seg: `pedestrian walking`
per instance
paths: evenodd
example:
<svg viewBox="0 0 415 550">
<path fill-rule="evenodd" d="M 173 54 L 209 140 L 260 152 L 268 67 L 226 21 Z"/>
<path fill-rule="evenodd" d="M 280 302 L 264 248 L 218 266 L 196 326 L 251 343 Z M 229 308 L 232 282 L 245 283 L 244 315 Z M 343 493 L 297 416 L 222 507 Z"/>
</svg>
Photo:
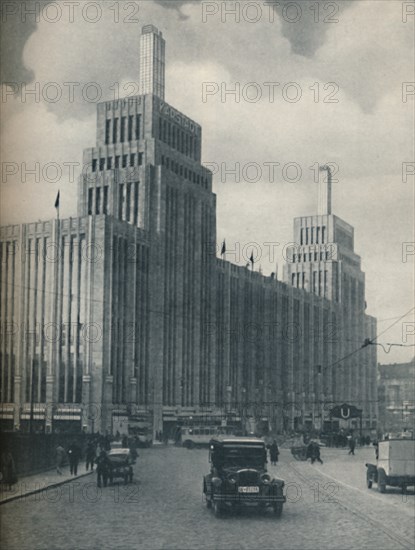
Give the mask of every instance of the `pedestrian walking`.
<svg viewBox="0 0 415 550">
<path fill-rule="evenodd" d="M 348 454 L 350 455 L 354 455 L 355 453 L 354 454 L 356 443 L 356 441 L 352 434 L 351 433 L 348 437 L 349 450 Z"/>
<path fill-rule="evenodd" d="M 137 448 L 137 444 L 135 438 L 131 438 L 128 447 L 130 449 L 131 457 L 134 461 L 137 459 L 138 455 Z"/>
<path fill-rule="evenodd" d="M 90 465 L 91 468 L 91 472 L 92 470 L 93 472 L 96 455 L 96 451 L 95 446 L 92 441 L 89 441 L 86 448 L 86 471 L 88 471 Z"/>
<path fill-rule="evenodd" d="M 320 447 L 318 443 L 314 441 L 311 441 L 307 447 L 306 456 L 307 460 L 309 457 L 311 460 L 312 465 L 316 460 L 322 464 L 323 464 L 323 462 L 320 456 Z"/>
<path fill-rule="evenodd" d="M 98 442 L 96 445 L 96 457 L 98 457 L 103 449 L 102 445 Z"/>
<path fill-rule="evenodd" d="M 66 453 L 63 447 L 59 444 L 56 448 L 55 452 L 56 470 L 59 475 L 62 475 L 62 468 L 65 460 L 66 454 Z"/>
<path fill-rule="evenodd" d="M 278 461 L 279 451 L 277 443 L 278 442 L 274 439 L 272 444 L 269 446 L 269 450 L 270 456 L 271 465 L 276 465 L 276 464 Z"/>
<path fill-rule="evenodd" d="M 77 470 L 79 462 L 81 456 L 81 452 L 80 448 L 76 442 L 73 442 L 69 449 L 68 450 L 69 464 L 70 468 L 70 474 L 76 476 L 77 474 Z"/>
<path fill-rule="evenodd" d="M 100 487 L 102 486 L 102 483 L 106 488 L 108 481 L 110 475 L 111 463 L 105 450 L 102 450 L 96 460 L 97 468 L 96 467 L 97 475 L 97 486 Z"/>
<path fill-rule="evenodd" d="M 11 451 L 7 451 L 2 453 L 1 461 L 1 465 L 2 481 L 5 484 L 6 490 L 11 490 L 12 486 L 17 482 L 17 478 L 15 464 Z"/>
</svg>

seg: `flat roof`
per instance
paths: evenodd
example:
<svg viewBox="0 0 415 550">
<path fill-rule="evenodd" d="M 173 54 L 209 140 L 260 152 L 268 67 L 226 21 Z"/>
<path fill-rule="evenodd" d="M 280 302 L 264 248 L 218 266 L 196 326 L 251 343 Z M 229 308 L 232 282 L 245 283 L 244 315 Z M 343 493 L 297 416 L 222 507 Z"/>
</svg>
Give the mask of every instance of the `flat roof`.
<svg viewBox="0 0 415 550">
<path fill-rule="evenodd" d="M 227 436 L 225 437 L 215 437 L 210 440 L 213 442 L 217 442 L 223 444 L 248 444 L 265 445 L 265 443 L 262 439 L 253 437 L 242 437 L 234 436 L 236 437 Z"/>
</svg>

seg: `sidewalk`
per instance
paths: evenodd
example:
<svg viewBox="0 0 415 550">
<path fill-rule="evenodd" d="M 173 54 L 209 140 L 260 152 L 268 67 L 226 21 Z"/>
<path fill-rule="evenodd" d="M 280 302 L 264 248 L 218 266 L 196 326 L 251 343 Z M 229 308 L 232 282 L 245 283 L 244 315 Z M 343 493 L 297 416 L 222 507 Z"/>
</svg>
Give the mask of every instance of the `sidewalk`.
<svg viewBox="0 0 415 550">
<path fill-rule="evenodd" d="M 56 487 L 93 473 L 90 470 L 86 472 L 85 464 L 81 463 L 78 467 L 78 476 L 70 475 L 69 470 L 69 465 L 62 467 L 62 475 L 57 474 L 55 469 L 33 475 L 20 477 L 15 485 L 13 485 L 11 490 L 6 490 L 3 484 L 0 485 L 0 505 L 32 494 L 38 493 L 50 487 Z"/>
</svg>

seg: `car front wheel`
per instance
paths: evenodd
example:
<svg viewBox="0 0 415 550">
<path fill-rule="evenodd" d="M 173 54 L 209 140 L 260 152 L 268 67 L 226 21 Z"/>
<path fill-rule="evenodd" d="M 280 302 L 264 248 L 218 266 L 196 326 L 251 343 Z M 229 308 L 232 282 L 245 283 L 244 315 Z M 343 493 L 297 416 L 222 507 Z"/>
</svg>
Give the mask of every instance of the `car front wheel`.
<svg viewBox="0 0 415 550">
<path fill-rule="evenodd" d="M 214 504 L 214 511 L 215 517 L 221 517 L 223 512 L 223 510 L 221 504 L 217 501 L 215 501 Z"/>
<path fill-rule="evenodd" d="M 283 508 L 283 503 L 280 502 L 274 505 L 274 513 L 275 517 L 280 518 L 282 514 Z"/>
<path fill-rule="evenodd" d="M 379 469 L 381 470 L 378 470 L 378 491 L 381 493 L 385 493 L 386 491 L 386 476 L 383 470 Z"/>
</svg>

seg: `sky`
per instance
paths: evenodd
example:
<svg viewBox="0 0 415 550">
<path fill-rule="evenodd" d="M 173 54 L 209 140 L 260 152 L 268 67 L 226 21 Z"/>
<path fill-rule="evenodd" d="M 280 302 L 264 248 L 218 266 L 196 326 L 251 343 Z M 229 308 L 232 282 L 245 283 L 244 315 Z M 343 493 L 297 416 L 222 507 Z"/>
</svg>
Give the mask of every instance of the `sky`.
<svg viewBox="0 0 415 550">
<path fill-rule="evenodd" d="M 151 23 L 160 28 L 166 41 L 166 100 L 203 126 L 203 162 L 214 171 L 214 191 L 217 196 L 217 242 L 226 239 L 227 259 L 245 265 L 256 242 L 256 268 L 267 274 L 277 270 L 281 279 L 285 245 L 293 240 L 293 218 L 316 214 L 318 167 L 329 162 L 336 170 L 333 186 L 333 212 L 355 228 L 355 250 L 362 258 L 362 268 L 366 275 L 367 313 L 378 317 L 378 342 L 399 344 L 386 353 L 378 346 L 378 361 L 384 363 L 407 361 L 414 357 L 414 312 L 399 319 L 413 307 L 414 271 L 414 134 L 414 15 L 409 14 L 411 2 L 364 0 L 328 2 L 280 0 L 276 2 L 211 2 L 166 0 L 135 2 L 73 2 L 2 2 L 1 127 L 2 185 L 1 225 L 53 218 L 56 193 L 61 192 L 61 217 L 76 215 L 77 179 L 82 163 L 82 150 L 95 144 L 96 102 L 136 93 L 138 84 L 139 36 L 143 25 Z M 39 5 L 37 17 L 27 11 Z"/>
</svg>

